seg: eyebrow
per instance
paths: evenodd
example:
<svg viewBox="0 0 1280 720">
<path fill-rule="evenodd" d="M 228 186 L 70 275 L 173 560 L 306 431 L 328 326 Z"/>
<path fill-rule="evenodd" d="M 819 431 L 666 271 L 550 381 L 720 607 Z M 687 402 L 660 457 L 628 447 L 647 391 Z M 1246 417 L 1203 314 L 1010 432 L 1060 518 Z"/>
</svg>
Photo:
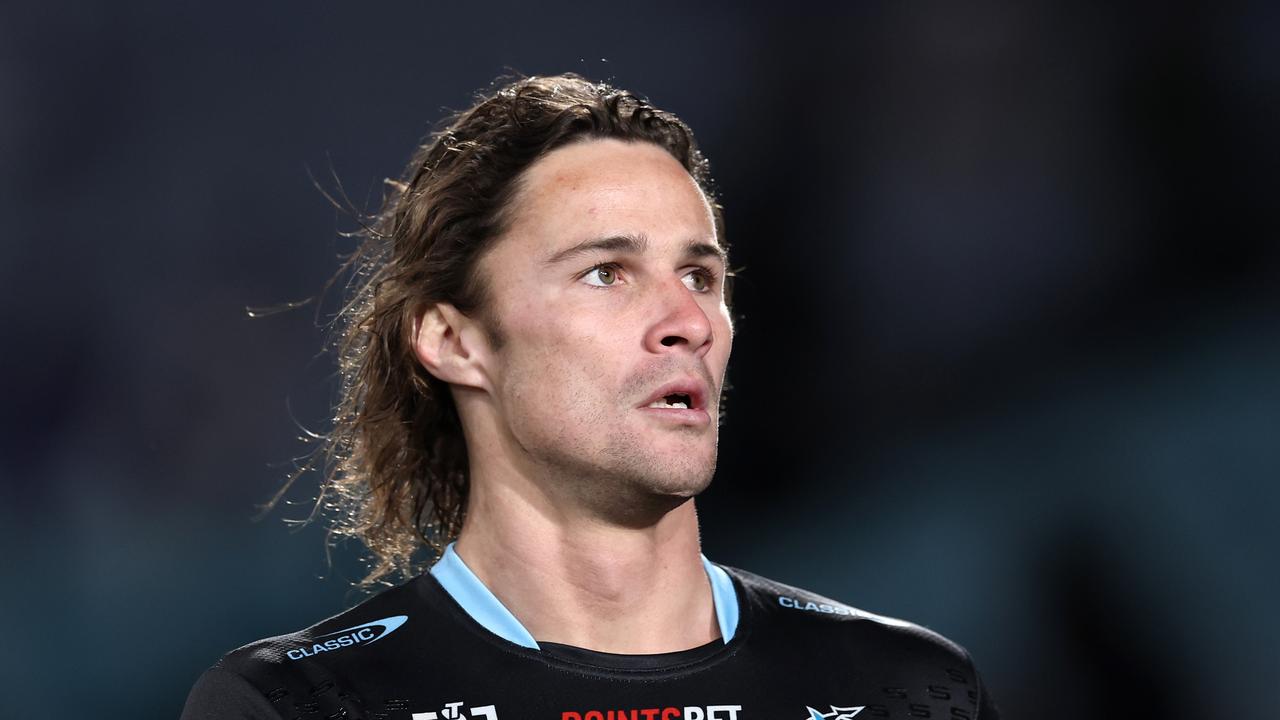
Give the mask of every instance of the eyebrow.
<svg viewBox="0 0 1280 720">
<path fill-rule="evenodd" d="M 648 248 L 648 240 L 645 236 L 621 235 L 587 240 L 553 254 L 545 261 L 545 265 L 554 265 L 567 259 L 599 251 L 612 252 L 620 252 L 630 254 L 641 254 Z"/>
<path fill-rule="evenodd" d="M 701 258 L 704 257 L 714 257 L 719 259 L 721 263 L 728 267 L 728 261 L 727 253 L 723 247 L 716 243 L 711 243 L 695 241 L 691 241 L 686 249 L 686 254 L 691 257 Z"/>
<path fill-rule="evenodd" d="M 596 252 L 616 252 L 635 255 L 642 254 L 648 249 L 648 238 L 643 235 L 619 235 L 607 237 L 585 240 L 552 255 L 544 261 L 544 265 L 553 265 L 568 259 Z M 727 266 L 727 254 L 723 248 L 717 244 L 693 240 L 686 246 L 686 255 L 690 257 L 715 257 Z"/>
</svg>

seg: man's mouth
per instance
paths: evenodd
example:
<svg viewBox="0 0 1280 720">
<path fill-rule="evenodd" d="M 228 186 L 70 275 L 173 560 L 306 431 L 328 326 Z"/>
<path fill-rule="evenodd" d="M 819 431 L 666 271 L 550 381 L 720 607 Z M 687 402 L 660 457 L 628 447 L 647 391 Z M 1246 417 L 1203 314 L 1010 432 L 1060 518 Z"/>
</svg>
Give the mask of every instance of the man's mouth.
<svg viewBox="0 0 1280 720">
<path fill-rule="evenodd" d="M 681 393 L 673 393 L 664 396 L 648 405 L 647 407 L 663 409 L 689 409 L 692 405 L 692 399 L 689 395 Z"/>
<path fill-rule="evenodd" d="M 701 382 L 692 378 L 686 378 L 669 382 L 656 389 L 646 402 L 638 407 L 647 409 L 683 411 L 705 411 L 707 406 L 708 387 Z"/>
<path fill-rule="evenodd" d="M 685 377 L 668 382 L 661 386 L 654 388 L 653 392 L 644 403 L 638 406 L 650 419 L 665 426 L 676 426 L 705 428 L 713 422 L 709 412 L 709 399 L 710 388 L 708 384 L 694 377 Z"/>
</svg>

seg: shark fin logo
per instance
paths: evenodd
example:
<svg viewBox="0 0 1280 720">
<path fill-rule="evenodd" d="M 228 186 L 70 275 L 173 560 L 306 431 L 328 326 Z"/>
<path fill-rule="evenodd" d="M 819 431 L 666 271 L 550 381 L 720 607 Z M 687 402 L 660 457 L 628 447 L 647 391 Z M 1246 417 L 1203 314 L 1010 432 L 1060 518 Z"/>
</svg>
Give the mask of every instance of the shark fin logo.
<svg viewBox="0 0 1280 720">
<path fill-rule="evenodd" d="M 806 706 L 810 716 L 804 720 L 851 720 L 863 710 L 866 706 L 847 707 L 843 707 L 831 705 L 829 713 L 823 713 L 812 707 Z"/>
</svg>

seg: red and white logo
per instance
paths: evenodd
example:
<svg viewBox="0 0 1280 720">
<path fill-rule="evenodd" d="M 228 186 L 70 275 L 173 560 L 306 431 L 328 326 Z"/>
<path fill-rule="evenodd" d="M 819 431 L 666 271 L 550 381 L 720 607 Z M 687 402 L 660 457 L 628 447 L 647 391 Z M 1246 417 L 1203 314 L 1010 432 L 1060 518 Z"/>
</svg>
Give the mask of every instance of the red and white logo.
<svg viewBox="0 0 1280 720">
<path fill-rule="evenodd" d="M 643 708 L 572 711 L 562 711 L 561 720 L 737 720 L 741 705 L 677 706 Z"/>
</svg>

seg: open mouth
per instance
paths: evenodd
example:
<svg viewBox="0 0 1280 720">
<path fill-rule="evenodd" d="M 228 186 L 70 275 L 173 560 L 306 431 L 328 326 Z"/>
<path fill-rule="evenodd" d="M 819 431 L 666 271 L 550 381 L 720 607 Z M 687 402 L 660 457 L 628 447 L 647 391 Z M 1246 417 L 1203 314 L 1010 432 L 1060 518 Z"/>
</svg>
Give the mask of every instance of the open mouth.
<svg viewBox="0 0 1280 720">
<path fill-rule="evenodd" d="M 648 407 L 652 408 L 667 409 L 689 409 L 692 405 L 692 399 L 689 395 L 681 393 L 674 393 L 665 396 L 649 404 Z"/>
</svg>

